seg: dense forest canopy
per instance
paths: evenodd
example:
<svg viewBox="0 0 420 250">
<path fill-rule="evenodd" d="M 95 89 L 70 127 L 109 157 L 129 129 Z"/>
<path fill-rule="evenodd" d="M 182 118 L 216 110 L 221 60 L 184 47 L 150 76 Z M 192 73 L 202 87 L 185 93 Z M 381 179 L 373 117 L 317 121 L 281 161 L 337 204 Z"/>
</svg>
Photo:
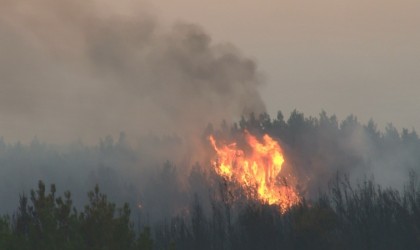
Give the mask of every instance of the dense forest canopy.
<svg viewBox="0 0 420 250">
<path fill-rule="evenodd" d="M 303 113 L 294 110 L 287 119 L 281 112 L 273 119 L 266 114 L 245 116 L 239 122 L 230 125 L 224 122 L 219 126 L 209 124 L 202 134 L 196 136 L 199 145 L 188 145 L 181 137 L 173 136 L 162 137 L 149 135 L 138 139 L 138 145 L 129 145 L 126 141 L 127 136 L 122 132 L 117 140 L 109 136 L 101 140 L 97 146 L 86 146 L 79 142 L 69 145 L 48 145 L 35 138 L 29 145 L 18 143 L 10 144 L 0 139 L 1 186 L 0 197 L 2 201 L 1 212 L 12 212 L 17 202 L 18 193 L 26 192 L 41 179 L 49 183 L 56 183 L 60 189 L 73 191 L 76 204 L 81 204 L 85 201 L 84 194 L 94 183 L 98 183 L 107 194 L 118 202 L 138 203 L 148 199 L 147 190 L 153 189 L 155 194 L 160 192 L 163 202 L 174 197 L 174 203 L 184 203 L 188 198 L 181 198 L 186 190 L 194 194 L 194 181 L 189 178 L 194 165 L 207 171 L 211 168 L 209 162 L 214 153 L 208 140 L 208 135 L 213 134 L 217 137 L 228 139 L 240 136 L 245 129 L 259 136 L 266 133 L 277 140 L 285 152 L 285 167 L 293 169 L 295 175 L 301 180 L 306 180 L 300 188 L 303 196 L 312 197 L 325 187 L 327 182 L 338 172 L 349 174 L 351 179 L 355 180 L 373 176 L 376 182 L 386 187 L 393 187 L 401 189 L 408 176 L 410 170 L 416 172 L 420 167 L 419 151 L 420 141 L 415 131 L 405 129 L 399 131 L 389 123 L 383 131 L 379 131 L 372 120 L 367 124 L 361 124 L 353 114 L 339 122 L 334 115 L 330 116 L 325 112 L 321 112 L 319 117 L 305 117 Z M 205 190 L 199 189 L 204 192 L 199 194 L 206 196 Z M 153 203 L 160 204 L 153 198 Z M 176 187 L 168 187 L 171 183 Z"/>
<path fill-rule="evenodd" d="M 180 21 L 168 25 L 161 21 L 144 1 L 80 0 L 0 0 L 0 249 L 84 249 L 89 250 L 130 249 L 407 249 L 420 249 L 420 141 L 415 129 L 398 129 L 389 123 L 380 130 L 372 119 L 364 125 L 353 114 L 342 120 L 323 111 L 314 118 L 295 110 L 286 118 L 280 110 L 274 118 L 263 112 L 279 105 L 289 110 L 290 106 L 308 105 L 305 112 L 332 105 L 336 112 L 358 111 L 360 116 L 370 113 L 382 120 L 384 115 L 397 115 L 399 124 L 406 122 L 407 109 L 416 110 L 415 92 L 417 68 L 413 66 L 417 55 L 409 39 L 398 40 L 418 23 L 409 16 L 402 22 L 380 17 L 391 8 L 407 15 L 407 7 L 379 8 L 374 4 L 336 5 L 325 16 L 323 4 L 320 9 L 281 3 L 288 15 L 265 15 L 259 19 L 260 9 L 241 3 L 237 7 L 251 10 L 242 23 L 241 10 L 235 23 L 257 27 L 256 18 L 267 24 L 256 33 L 246 32 L 254 38 L 242 40 L 239 45 L 214 40 L 220 27 L 208 32 L 195 23 Z M 255 59 L 242 53 L 248 43 L 263 50 L 273 69 L 287 77 L 271 86 Z M 375 46 L 390 31 L 392 52 L 401 51 L 397 61 L 384 46 Z M 277 46 L 259 46 L 268 38 L 277 40 L 286 54 L 268 55 Z M 195 15 L 214 19 L 214 12 L 199 4 L 201 10 L 192 10 Z M 269 16 L 291 18 L 290 26 L 273 25 Z M 354 13 L 362 23 L 375 17 L 368 25 L 344 25 Z M 329 29 L 320 36 L 327 42 L 313 42 L 322 25 Z M 333 67 L 315 67 L 323 50 L 324 60 Z M 259 36 L 271 28 L 282 29 L 277 38 L 275 33 Z M 219 4 L 231 20 L 231 11 Z M 355 41 L 352 26 L 361 35 Z M 176 2 L 177 8 L 168 7 L 172 12 L 184 4 Z M 284 36 L 286 30 L 292 31 L 293 36 Z M 233 30 L 227 26 L 219 31 Z M 315 25 L 303 25 L 308 20 Z"/>
<path fill-rule="evenodd" d="M 117 224 L 106 230 L 122 230 L 128 245 L 124 248 L 136 247 L 140 238 L 160 249 L 171 247 L 184 249 L 306 249 L 311 242 L 319 243 L 320 249 L 346 249 L 371 248 L 381 246 L 395 249 L 395 243 L 402 241 L 407 242 L 406 249 L 414 249 L 419 245 L 417 229 L 420 224 L 417 219 L 420 193 L 416 174 L 420 169 L 420 141 L 415 131 L 405 129 L 398 131 L 392 124 L 388 124 L 384 131 L 380 131 L 372 120 L 362 125 L 353 114 L 342 121 L 322 111 L 318 117 L 305 117 L 303 113 L 294 110 L 286 120 L 281 112 L 273 119 L 266 114 L 250 115 L 233 124 L 222 122 L 220 126 L 209 124 L 198 137 L 201 145 L 190 146 L 179 136 L 160 137 L 149 135 L 138 140 L 138 145 L 129 145 L 123 132 L 117 140 L 108 136 L 95 146 L 87 146 L 80 142 L 69 145 L 49 145 L 35 138 L 30 144 L 10 143 L 0 140 L 0 211 L 7 216 L 2 220 L 0 243 L 13 245 L 14 240 L 23 238 L 30 246 L 39 235 L 48 234 L 39 223 L 51 223 L 52 237 L 43 243 L 38 242 L 40 248 L 66 237 L 71 247 L 93 244 L 83 230 L 87 230 L 89 206 L 99 206 L 95 199 L 104 201 L 104 207 L 98 207 L 98 213 L 109 213 L 108 219 Z M 283 214 L 275 207 L 248 199 L 235 186 L 214 173 L 209 160 L 215 155 L 208 139 L 209 134 L 224 139 L 240 138 L 245 130 L 257 136 L 267 134 L 279 142 L 284 151 L 286 167 L 292 169 L 298 180 L 297 187 L 302 198 L 301 203 Z M 39 218 L 44 207 L 55 211 L 52 218 Z M 181 147 L 187 148 L 191 151 L 185 156 L 173 158 Z M 61 215 L 74 223 L 73 228 L 63 227 Z M 388 243 L 377 240 L 384 234 L 391 235 Z M 50 195 L 46 190 L 44 182 L 53 185 Z M 115 249 L 122 239 L 110 239 Z M 32 230 L 22 232 L 21 223 Z M 99 185 L 105 196 L 101 196 L 95 184 Z M 203 157 L 201 161 L 196 161 L 191 155 Z M 98 237 L 105 232 L 91 232 Z M 38 191 L 29 190 L 38 185 Z M 93 188 L 88 197 L 84 194 Z M 47 201 L 48 206 L 38 204 Z M 345 245 L 356 240 L 355 244 Z M 104 197 L 116 203 L 108 202 Z"/>
<path fill-rule="evenodd" d="M 98 183 L 107 194 L 117 201 L 134 203 L 147 198 L 146 190 L 153 189 L 158 193 L 166 193 L 165 187 L 162 191 L 158 188 L 162 178 L 171 178 L 176 175 L 171 181 L 167 180 L 165 186 L 171 183 L 177 188 L 169 188 L 170 192 L 192 190 L 195 184 L 188 183 L 194 166 L 207 171 L 211 168 L 209 162 L 214 153 L 208 139 L 209 134 L 228 139 L 240 136 L 244 129 L 260 136 L 266 133 L 277 140 L 283 149 L 286 157 L 285 167 L 292 168 L 299 179 L 307 180 L 301 190 L 306 197 L 313 197 L 338 172 L 345 173 L 355 180 L 374 176 L 375 181 L 384 186 L 401 189 L 411 169 L 415 172 L 420 168 L 420 141 L 415 131 L 406 129 L 399 131 L 391 124 L 386 125 L 385 131 L 379 131 L 372 120 L 367 124 L 361 124 L 353 114 L 341 121 L 325 112 L 321 112 L 319 117 L 305 117 L 303 113 L 294 110 L 287 119 L 280 111 L 274 119 L 265 114 L 243 117 L 238 123 L 230 124 L 222 122 L 220 126 L 209 124 L 202 134 L 197 136 L 197 145 L 188 145 L 180 136 L 156 136 L 150 135 L 139 138 L 136 145 L 127 144 L 127 135 L 122 132 L 117 140 L 109 136 L 103 139 L 95 146 L 87 146 L 80 142 L 67 145 L 52 145 L 44 143 L 36 138 L 28 145 L 20 143 L 8 143 L 0 138 L 0 164 L 1 180 L 0 197 L 3 202 L 0 211 L 11 212 L 17 203 L 18 194 L 29 190 L 41 179 L 48 183 L 55 183 L 63 190 L 72 190 L 75 196 L 76 204 L 83 204 L 85 190 L 89 190 L 94 183 Z"/>
</svg>

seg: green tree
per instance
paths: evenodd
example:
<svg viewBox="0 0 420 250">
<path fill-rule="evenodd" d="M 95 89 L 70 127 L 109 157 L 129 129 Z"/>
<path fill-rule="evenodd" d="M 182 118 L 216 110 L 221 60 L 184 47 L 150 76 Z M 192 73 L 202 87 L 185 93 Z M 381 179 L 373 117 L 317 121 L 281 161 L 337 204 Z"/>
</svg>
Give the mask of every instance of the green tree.
<svg viewBox="0 0 420 250">
<path fill-rule="evenodd" d="M 108 201 L 107 196 L 99 191 L 98 185 L 96 185 L 93 191 L 88 192 L 89 205 L 85 206 L 84 212 L 80 214 L 81 228 L 84 239 L 88 248 L 92 250 L 115 249 L 130 249 L 133 247 L 134 233 L 132 224 L 129 222 L 130 214 L 130 210 L 128 204 L 126 204 L 121 208 L 117 210 L 115 204 Z"/>
<path fill-rule="evenodd" d="M 12 249 L 13 240 L 13 236 L 10 225 L 10 221 L 9 217 L 3 216 L 5 217 L 0 217 L 0 249 Z"/>
<path fill-rule="evenodd" d="M 151 230 L 150 227 L 146 226 L 140 234 L 137 240 L 137 249 L 142 250 L 152 250 L 154 242 L 153 242 L 151 234 Z"/>
</svg>

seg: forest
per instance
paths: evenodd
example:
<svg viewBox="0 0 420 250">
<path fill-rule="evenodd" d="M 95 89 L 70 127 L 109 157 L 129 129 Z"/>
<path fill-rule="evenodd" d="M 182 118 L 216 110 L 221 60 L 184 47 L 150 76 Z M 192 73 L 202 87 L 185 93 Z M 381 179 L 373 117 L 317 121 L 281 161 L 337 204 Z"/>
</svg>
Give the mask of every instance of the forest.
<svg viewBox="0 0 420 250">
<path fill-rule="evenodd" d="M 335 116 L 322 111 L 318 117 L 307 117 L 295 109 L 286 120 L 280 111 L 274 119 L 266 114 L 247 116 L 232 124 L 223 121 L 220 126 L 210 125 L 199 136 L 205 151 L 212 152 L 207 137 L 211 134 L 219 138 L 238 138 L 246 130 L 258 136 L 268 134 L 280 143 L 284 151 L 286 161 L 299 181 L 296 187 L 302 198 L 300 202 L 283 213 L 277 207 L 251 198 L 234 184 L 215 174 L 205 156 L 203 162 L 176 161 L 169 158 L 173 148 L 180 148 L 186 143 L 176 136 L 158 137 L 151 136 L 139 139 L 146 143 L 136 147 L 126 145 L 124 132 L 115 142 L 112 137 L 107 137 L 95 146 L 87 146 L 82 143 L 66 146 L 48 145 L 35 139 L 29 144 L 0 142 L 0 211 L 4 214 L 0 220 L 0 249 L 420 249 L 420 186 L 417 173 L 420 169 L 420 141 L 415 130 L 403 129 L 399 131 L 390 123 L 381 131 L 372 120 L 362 125 L 353 114 L 341 121 Z"/>
</svg>

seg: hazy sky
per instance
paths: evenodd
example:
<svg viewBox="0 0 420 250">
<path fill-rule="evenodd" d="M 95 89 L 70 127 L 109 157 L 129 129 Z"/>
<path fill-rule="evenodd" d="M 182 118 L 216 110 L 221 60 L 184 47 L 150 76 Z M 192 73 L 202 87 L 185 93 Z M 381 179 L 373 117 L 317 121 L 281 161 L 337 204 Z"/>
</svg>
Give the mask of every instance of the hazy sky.
<svg viewBox="0 0 420 250">
<path fill-rule="evenodd" d="M 154 0 L 153 5 L 159 16 L 169 22 L 175 20 L 184 20 L 198 23 L 204 27 L 215 40 L 234 43 L 245 54 L 254 58 L 266 76 L 267 84 L 262 90 L 263 98 L 271 115 L 280 109 L 287 115 L 295 108 L 309 115 L 317 115 L 323 108 L 329 113 L 335 113 L 342 120 L 350 113 L 357 115 L 361 121 L 365 122 L 372 117 L 381 128 L 390 121 L 399 128 L 404 127 L 420 130 L 420 36 L 420 1 L 416 0 L 391 1 L 387 0 L 320 0 L 316 1 L 308 0 L 262 0 L 258 1 L 242 0 L 225 0 L 205 1 L 183 0 L 174 1 L 166 0 Z"/>
<path fill-rule="evenodd" d="M 83 139 L 94 141 L 108 134 L 118 135 L 120 130 L 133 134 L 160 128 L 170 135 L 169 127 L 178 132 L 182 127 L 188 134 L 192 123 L 197 128 L 211 120 L 217 125 L 221 118 L 236 119 L 245 111 L 266 109 L 273 117 L 279 109 L 287 117 L 294 108 L 308 115 L 316 116 L 323 110 L 342 119 L 352 113 L 365 123 L 372 117 L 382 129 L 390 121 L 398 128 L 407 127 L 420 131 L 419 101 L 420 83 L 420 1 L 348 0 L 253 1 L 245 0 L 215 1 L 171 0 L 137 1 L 131 0 L 112 1 L 108 0 L 0 0 L 0 135 L 9 140 L 30 140 L 34 135 L 43 140 L 60 141 Z"/>
</svg>

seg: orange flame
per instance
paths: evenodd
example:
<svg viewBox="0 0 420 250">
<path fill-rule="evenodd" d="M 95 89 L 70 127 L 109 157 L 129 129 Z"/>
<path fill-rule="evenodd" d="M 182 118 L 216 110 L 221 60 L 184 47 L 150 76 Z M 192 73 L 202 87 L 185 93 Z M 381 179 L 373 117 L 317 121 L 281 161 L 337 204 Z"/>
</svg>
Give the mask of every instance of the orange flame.
<svg viewBox="0 0 420 250">
<path fill-rule="evenodd" d="M 217 174 L 230 181 L 238 182 L 240 186 L 246 190 L 255 188 L 258 199 L 271 205 L 274 204 L 279 205 L 281 213 L 287 211 L 291 206 L 295 205 L 300 201 L 300 197 L 295 189 L 289 186 L 279 184 L 280 173 L 284 162 L 284 157 L 281 149 L 278 143 L 266 134 L 263 138 L 262 142 L 258 141 L 256 137 L 245 131 L 245 139 L 251 150 L 247 155 L 243 149 L 238 148 L 237 143 L 234 143 L 218 146 L 214 137 L 210 135 L 209 139 L 213 147 L 217 154 L 217 159 L 213 161 L 213 165 Z"/>
</svg>

